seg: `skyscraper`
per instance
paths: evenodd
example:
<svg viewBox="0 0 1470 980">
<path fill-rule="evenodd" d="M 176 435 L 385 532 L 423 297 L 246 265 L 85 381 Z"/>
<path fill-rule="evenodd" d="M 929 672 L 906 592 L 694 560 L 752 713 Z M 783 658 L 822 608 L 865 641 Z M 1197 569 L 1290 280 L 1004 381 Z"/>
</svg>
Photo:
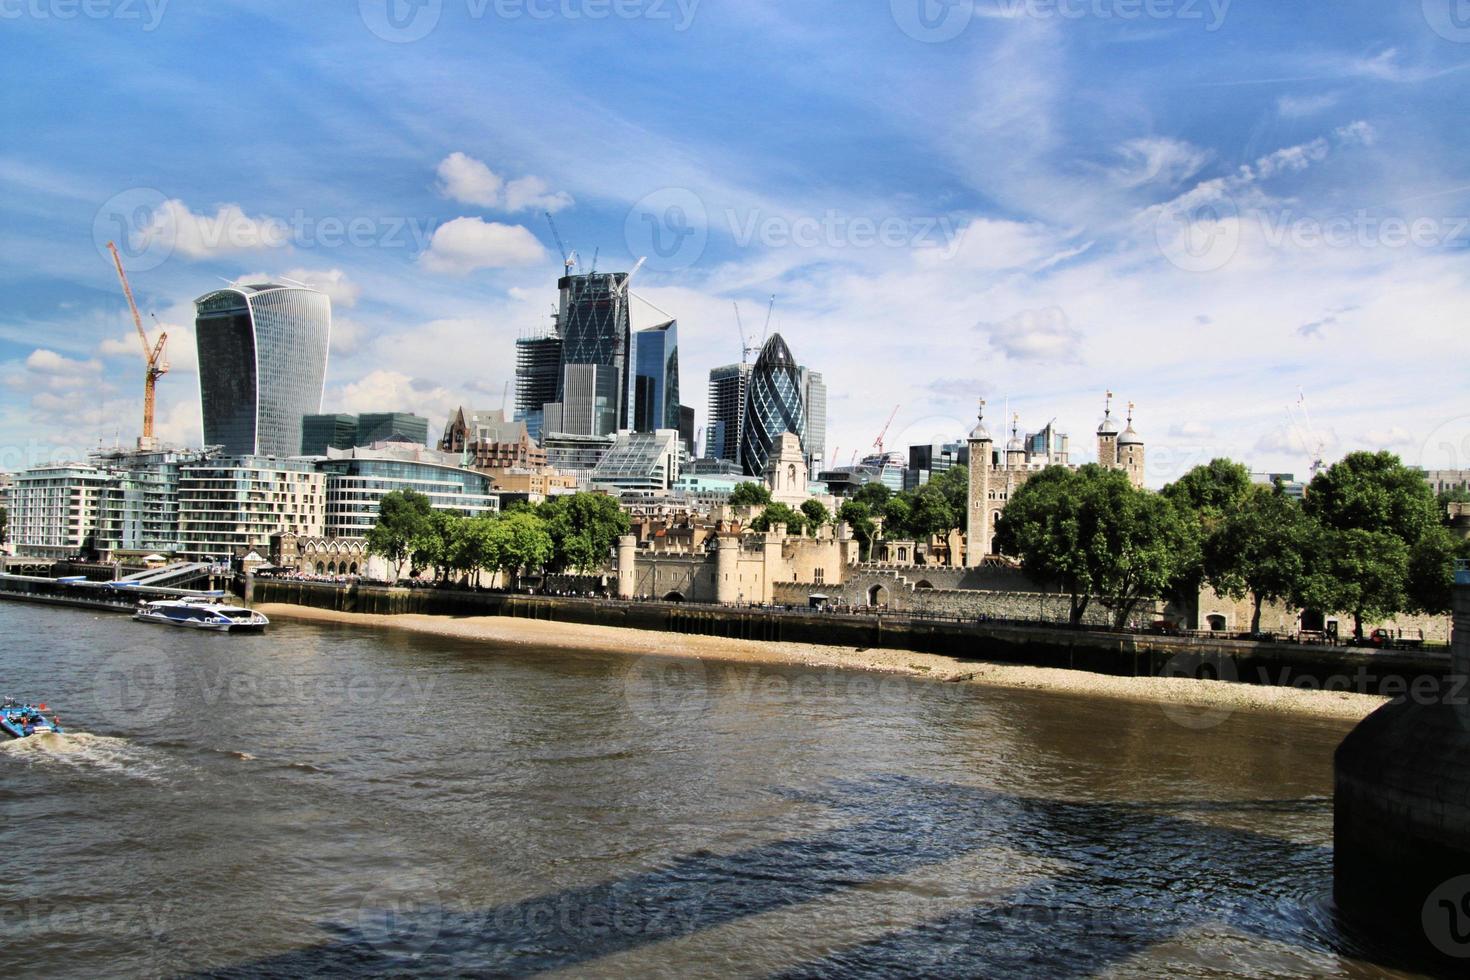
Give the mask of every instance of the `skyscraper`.
<svg viewBox="0 0 1470 980">
<path fill-rule="evenodd" d="M 818 472 L 826 466 L 825 448 L 827 388 L 821 373 L 802 366 L 800 370 L 804 403 L 805 430 L 802 434 L 802 445 L 811 478 L 815 479 Z"/>
<path fill-rule="evenodd" d="M 633 406 L 626 387 L 631 336 L 626 287 L 628 277 L 626 273 L 590 273 L 562 277 L 559 281 L 560 300 L 557 318 L 557 330 L 561 340 L 561 358 L 562 372 L 558 380 L 557 400 L 563 403 L 565 412 L 568 404 L 567 387 L 569 379 L 566 369 L 573 365 L 597 365 L 611 368 L 614 386 L 612 427 L 598 434 L 614 431 L 619 427 L 631 427 Z"/>
<path fill-rule="evenodd" d="M 557 401 L 561 375 L 562 341 L 559 335 L 554 331 L 548 335 L 519 338 L 516 342 L 516 393 L 515 418 L 525 422 L 532 438 L 539 441 L 543 435 L 544 405 Z"/>
<path fill-rule="evenodd" d="M 633 355 L 630 361 L 628 398 L 634 407 L 632 428 L 636 431 L 651 432 L 660 429 L 677 429 L 679 425 L 679 384 L 677 322 L 672 320 L 637 332 L 632 335 Z"/>
<path fill-rule="evenodd" d="M 324 293 L 307 287 L 270 283 L 234 286 L 206 294 L 196 300 L 196 339 L 205 445 L 221 445 L 226 455 L 292 456 L 301 451 L 303 416 L 320 413 L 331 326 L 330 300 Z"/>
<path fill-rule="evenodd" d="M 746 392 L 752 368 L 750 364 L 741 362 L 712 369 L 709 376 L 709 388 L 704 457 L 739 462 L 739 437 Z"/>
<path fill-rule="evenodd" d="M 747 475 L 763 475 L 773 446 L 783 433 L 790 432 L 802 437 L 805 431 L 804 394 L 800 370 L 783 338 L 777 332 L 767 340 L 751 371 L 747 388 L 739 438 L 739 462 Z"/>
</svg>

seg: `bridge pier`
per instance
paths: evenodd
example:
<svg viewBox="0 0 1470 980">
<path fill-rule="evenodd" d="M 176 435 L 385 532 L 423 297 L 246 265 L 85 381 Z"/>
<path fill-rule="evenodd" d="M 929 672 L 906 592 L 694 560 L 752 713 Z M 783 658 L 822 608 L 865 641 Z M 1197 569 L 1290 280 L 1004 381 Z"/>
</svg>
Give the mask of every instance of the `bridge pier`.
<svg viewBox="0 0 1470 980">
<path fill-rule="evenodd" d="M 1334 836 L 1334 896 L 1339 914 L 1352 931 L 1416 959 L 1421 957 L 1470 972 L 1470 684 L 1470 569 L 1456 570 L 1451 674 L 1433 695 L 1411 693 L 1384 706 L 1360 723 L 1338 747 L 1335 758 Z"/>
</svg>

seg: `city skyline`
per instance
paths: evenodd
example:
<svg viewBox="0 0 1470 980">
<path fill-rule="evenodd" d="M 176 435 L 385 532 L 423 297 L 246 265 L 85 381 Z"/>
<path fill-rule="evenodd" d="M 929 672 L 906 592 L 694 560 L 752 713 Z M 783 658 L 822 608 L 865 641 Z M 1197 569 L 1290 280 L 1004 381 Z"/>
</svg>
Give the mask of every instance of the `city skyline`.
<svg viewBox="0 0 1470 980">
<path fill-rule="evenodd" d="M 245 52 L 266 37 L 292 51 L 331 45 L 349 66 L 396 55 L 359 106 L 332 97 L 343 76 L 319 61 L 288 81 L 298 110 L 262 137 L 248 166 L 211 139 L 167 158 L 145 152 L 158 111 L 148 79 L 125 77 L 105 93 L 52 89 L 15 110 L 20 124 L 71 112 L 101 119 L 87 145 L 105 140 L 138 166 L 120 171 L 37 125 L 35 144 L 9 151 L 0 172 L 8 254 L 27 256 L 1 275 L 14 302 L 0 327 L 0 438 L 7 470 L 134 436 L 140 366 L 99 236 L 120 237 L 139 301 L 173 334 L 173 371 L 160 381 L 159 436 L 183 444 L 198 427 L 189 301 L 214 279 L 297 278 L 330 293 L 338 314 L 323 411 L 416 410 L 439 424 L 457 403 L 496 403 L 513 370 L 514 337 L 546 328 L 559 254 L 541 211 L 551 211 L 582 262 L 625 271 L 647 255 L 629 298 L 633 330 L 678 316 L 686 381 L 738 359 L 741 341 L 728 305 L 779 296 L 773 326 L 827 376 L 831 445 L 844 457 L 871 444 L 893 404 L 903 406 L 886 441 L 895 447 L 962 436 L 977 393 L 1080 432 L 1097 423 L 1097 392 L 1128 389 L 1149 417 L 1154 484 L 1214 454 L 1304 476 L 1314 448 L 1286 412 L 1304 390 L 1329 460 L 1354 447 L 1389 448 L 1432 469 L 1467 465 L 1451 360 L 1422 355 L 1452 342 L 1467 299 L 1460 214 L 1468 213 L 1454 127 L 1433 125 L 1464 100 L 1459 48 L 1414 9 L 1346 8 L 1307 50 L 1285 40 L 1305 11 L 1229 8 L 1220 24 L 1161 20 L 1142 36 L 1096 18 L 974 17 L 958 37 L 925 44 L 882 8 L 833 22 L 819 11 L 763 11 L 794 54 L 817 54 L 816 26 L 849 51 L 880 47 L 906 80 L 894 93 L 840 91 L 801 56 L 753 68 L 844 123 L 880 136 L 860 154 L 842 153 L 818 125 L 803 128 L 789 152 L 766 129 L 737 142 L 626 78 L 599 88 L 583 85 L 575 24 L 469 21 L 448 6 L 434 32 L 409 44 L 383 40 L 351 9 L 302 22 L 285 7 L 216 11 L 171 10 L 148 36 L 166 63 L 199 64 L 202 38 Z M 695 77 L 715 110 L 739 101 L 721 47 L 750 51 L 761 35 L 725 11 L 703 6 L 688 26 L 606 21 L 630 65 L 657 43 L 668 74 Z M 102 66 L 119 64 L 135 33 L 15 20 L 13 71 L 44 80 L 44 66 L 85 48 Z M 487 89 L 509 74 L 531 80 L 518 103 L 461 110 L 440 86 L 401 84 L 433 64 L 477 67 Z M 264 114 L 287 89 L 239 58 L 216 93 L 246 113 Z M 1214 207 L 1229 255 L 1216 254 L 1209 234 L 1181 251 L 1174 219 L 1195 202 Z M 1072 94 L 1099 67 L 1100 51 L 1134 69 L 1105 104 Z M 925 241 L 861 246 L 865 228 L 887 223 Z M 639 166 L 587 162 L 586 141 L 628 150 Z M 216 132 L 206 112 L 164 103 L 181 129 Z M 310 139 L 341 138 L 355 153 L 300 155 Z M 555 36 L 573 43 L 530 57 L 517 43 Z M 703 411 L 703 393 L 689 384 L 683 401 Z"/>
</svg>

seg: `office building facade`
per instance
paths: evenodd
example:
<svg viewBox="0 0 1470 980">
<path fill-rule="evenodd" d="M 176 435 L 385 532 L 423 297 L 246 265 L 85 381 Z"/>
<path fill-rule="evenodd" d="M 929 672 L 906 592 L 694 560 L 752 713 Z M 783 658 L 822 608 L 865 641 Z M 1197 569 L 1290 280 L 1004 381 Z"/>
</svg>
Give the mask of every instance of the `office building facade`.
<svg viewBox="0 0 1470 980">
<path fill-rule="evenodd" d="M 708 408 L 706 418 L 704 457 L 714 459 L 724 459 L 735 463 L 739 462 L 739 439 L 746 392 L 752 369 L 748 363 L 726 365 L 712 369 L 709 376 Z"/>
<path fill-rule="evenodd" d="M 764 473 L 768 459 L 779 437 L 788 431 L 801 437 L 805 431 L 805 405 L 800 370 L 783 338 L 778 332 L 767 340 L 750 373 L 739 433 L 739 461 L 747 475 L 759 476 Z"/>
<path fill-rule="evenodd" d="M 204 443 L 231 455 L 294 455 L 301 451 L 304 416 L 320 413 L 331 328 L 330 301 L 325 294 L 307 287 L 275 284 L 233 286 L 206 294 L 196 300 L 196 332 Z"/>
<path fill-rule="evenodd" d="M 827 389 L 821 373 L 802 366 L 800 370 L 802 385 L 805 428 L 801 434 L 803 450 L 812 479 L 827 465 L 826 448 Z"/>
<path fill-rule="evenodd" d="M 360 447 L 347 450 L 334 450 L 317 466 L 325 476 L 325 534 L 332 538 L 362 538 L 376 525 L 383 496 L 394 491 L 414 491 L 427 497 L 432 508 L 474 516 L 499 512 L 499 496 L 493 493 L 491 477 L 459 467 L 457 457 L 409 444 L 372 449 Z"/>
<path fill-rule="evenodd" d="M 562 343 L 560 336 L 554 332 L 548 335 L 519 338 L 516 342 L 516 393 L 515 418 L 525 422 L 532 438 L 539 442 L 545 434 L 543 422 L 545 405 L 557 401 L 561 375 Z"/>
<path fill-rule="evenodd" d="M 677 323 L 673 320 L 639 331 L 632 335 L 633 352 L 629 374 L 629 390 L 627 394 L 633 404 L 633 429 L 642 433 L 663 429 L 678 429 L 680 404 Z"/>
<path fill-rule="evenodd" d="M 93 548 L 100 520 L 103 496 L 111 477 L 107 471 L 92 465 L 77 463 L 63 463 L 37 467 L 15 474 L 7 491 L 8 507 L 8 538 L 17 556 L 54 559 L 68 558 Z"/>
</svg>

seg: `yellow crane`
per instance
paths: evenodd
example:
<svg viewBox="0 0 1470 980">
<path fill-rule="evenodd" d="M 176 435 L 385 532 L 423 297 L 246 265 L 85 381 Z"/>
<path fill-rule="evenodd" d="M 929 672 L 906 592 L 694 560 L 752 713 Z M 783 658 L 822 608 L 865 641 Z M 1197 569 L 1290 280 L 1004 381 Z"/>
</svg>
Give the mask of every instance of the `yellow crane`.
<svg viewBox="0 0 1470 980">
<path fill-rule="evenodd" d="M 137 307 L 116 246 L 110 240 L 106 246 L 111 253 L 122 288 L 128 303 L 133 321 L 141 342 L 146 365 L 143 428 L 138 443 L 139 449 L 150 449 L 155 447 L 154 424 L 157 378 L 169 371 L 169 365 L 165 358 L 165 352 L 168 336 L 166 332 L 161 332 L 156 342 L 151 346 Z"/>
</svg>

